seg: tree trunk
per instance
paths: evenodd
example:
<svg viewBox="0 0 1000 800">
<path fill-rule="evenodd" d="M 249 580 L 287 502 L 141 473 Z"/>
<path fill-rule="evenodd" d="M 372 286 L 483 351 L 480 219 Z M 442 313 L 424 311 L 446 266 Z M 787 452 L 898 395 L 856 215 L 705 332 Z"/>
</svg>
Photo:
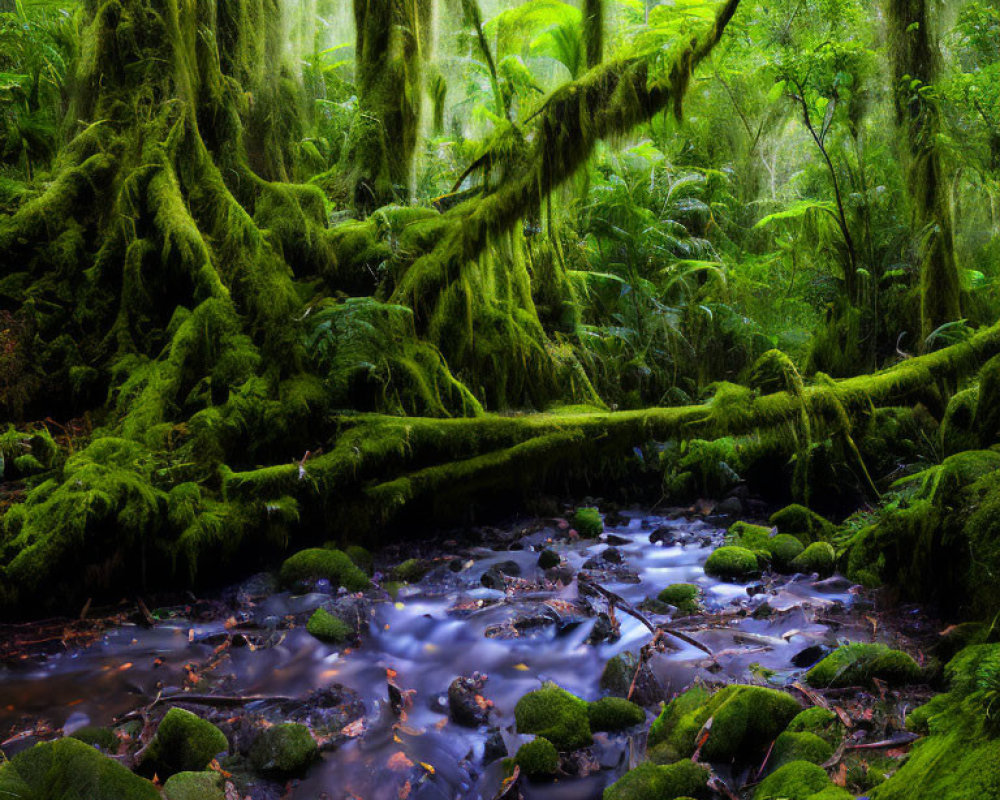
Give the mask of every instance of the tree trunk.
<svg viewBox="0 0 1000 800">
<path fill-rule="evenodd" d="M 603 0 L 584 0 L 583 15 L 583 36 L 586 53 L 586 67 L 592 69 L 603 61 L 604 36 L 604 5 Z"/>
<path fill-rule="evenodd" d="M 924 339 L 941 325 L 959 319 L 961 312 L 961 285 L 954 252 L 952 214 L 948 190 L 949 184 L 937 140 L 941 125 L 939 108 L 930 91 L 938 79 L 940 57 L 931 27 L 932 22 L 928 0 L 888 0 L 887 11 L 896 117 L 903 134 L 900 138 L 905 172 L 911 198 L 913 233 L 920 262 L 921 330 Z"/>
</svg>

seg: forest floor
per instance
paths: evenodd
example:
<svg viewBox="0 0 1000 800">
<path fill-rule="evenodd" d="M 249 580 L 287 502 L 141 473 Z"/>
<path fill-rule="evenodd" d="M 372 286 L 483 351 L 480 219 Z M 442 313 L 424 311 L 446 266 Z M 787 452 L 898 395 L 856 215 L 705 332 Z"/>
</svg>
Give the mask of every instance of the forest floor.
<svg viewBox="0 0 1000 800">
<path fill-rule="evenodd" d="M 880 641 L 909 652 L 921 665 L 943 626 L 918 607 L 881 607 L 882 600 L 841 578 L 768 574 L 748 583 L 727 583 L 705 576 L 703 562 L 722 538 L 725 519 L 633 509 L 607 516 L 600 539 L 581 539 L 563 518 L 521 520 L 502 527 L 465 528 L 403 547 L 388 547 L 375 555 L 369 591 L 334 594 L 322 581 L 301 595 L 280 591 L 274 575 L 260 574 L 214 596 L 133 600 L 110 610 L 85 609 L 81 617 L 0 627 L 0 747 L 8 757 L 46 739 L 92 725 L 109 726 L 116 737 L 109 749 L 127 765 L 148 742 L 167 709 L 178 705 L 214 722 L 229 739 L 229 757 L 211 765 L 225 777 L 227 798 L 516 798 L 594 798 L 643 757 L 647 724 L 595 737 L 593 746 L 563 757 L 556 781 L 509 780 L 504 761 L 527 738 L 515 732 L 513 709 L 519 698 L 549 679 L 584 699 L 627 693 L 647 709 L 647 722 L 658 713 L 660 703 L 696 684 L 746 683 L 784 689 L 805 707 L 820 705 L 837 713 L 845 733 L 827 762 L 835 782 L 860 795 L 893 769 L 915 737 L 904 729 L 905 714 L 932 695 L 928 686 L 812 689 L 801 680 L 809 667 L 847 641 Z M 294 780 L 265 780 L 248 768 L 246 757 L 259 730 L 287 721 L 305 723 L 319 744 L 323 759 Z M 719 797 L 747 797 L 766 769 L 774 745 L 768 741 L 751 764 L 711 764 Z M 306 621 L 321 606 L 348 623 L 354 633 L 344 645 L 325 644 L 306 632 Z M 686 615 L 655 600 L 660 589 L 677 582 L 693 582 L 701 592 L 701 606 Z M 649 626 L 665 625 L 679 635 L 652 635 Z M 542 551 L 555 563 L 546 570 L 538 564 Z"/>
</svg>

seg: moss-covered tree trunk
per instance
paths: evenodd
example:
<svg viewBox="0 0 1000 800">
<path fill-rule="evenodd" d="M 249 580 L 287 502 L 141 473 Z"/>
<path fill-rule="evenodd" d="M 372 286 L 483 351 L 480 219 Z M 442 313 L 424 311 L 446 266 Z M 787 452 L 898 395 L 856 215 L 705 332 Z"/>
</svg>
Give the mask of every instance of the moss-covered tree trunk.
<svg viewBox="0 0 1000 800">
<path fill-rule="evenodd" d="M 887 13 L 896 117 L 902 133 L 900 141 L 907 182 L 911 198 L 913 232 L 920 261 L 921 329 L 924 338 L 943 324 L 956 320 L 961 316 L 961 285 L 954 250 L 952 216 L 948 179 L 938 139 L 941 127 L 940 111 L 933 94 L 933 87 L 938 78 L 940 57 L 932 28 L 933 22 L 929 0 L 887 0 Z"/>
<path fill-rule="evenodd" d="M 604 5 L 603 0 L 584 0 L 583 11 L 583 35 L 586 54 L 586 68 L 591 69 L 601 63 L 603 59 L 604 41 Z"/>
<path fill-rule="evenodd" d="M 352 129 L 344 166 L 349 176 L 349 184 L 355 210 L 366 215 L 378 207 L 408 199 L 423 102 L 422 54 L 431 22 L 432 0 L 354 0 L 356 28 L 356 74 L 360 111 Z"/>
</svg>

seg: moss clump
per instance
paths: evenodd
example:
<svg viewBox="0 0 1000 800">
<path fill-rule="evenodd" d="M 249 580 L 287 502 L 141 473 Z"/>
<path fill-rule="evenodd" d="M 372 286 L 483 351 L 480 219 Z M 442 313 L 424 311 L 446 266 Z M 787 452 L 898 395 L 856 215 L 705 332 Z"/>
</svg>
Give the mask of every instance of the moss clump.
<svg viewBox="0 0 1000 800">
<path fill-rule="evenodd" d="M 724 546 L 716 549 L 708 558 L 704 567 L 706 574 L 720 579 L 737 581 L 746 579 L 760 572 L 757 557 L 754 552 L 739 546 Z"/>
<path fill-rule="evenodd" d="M 250 750 L 250 760 L 254 770 L 263 775 L 280 779 L 285 779 L 301 775 L 319 755 L 318 745 L 307 727 L 296 723 L 283 723 L 266 729 L 258 736 Z"/>
<path fill-rule="evenodd" d="M 785 572 L 789 570 L 794 562 L 806 549 L 798 538 L 789 534 L 778 534 L 769 540 L 767 549 L 775 569 L 781 572 Z"/>
<path fill-rule="evenodd" d="M 818 706 L 814 706 L 799 713 L 787 726 L 786 731 L 791 733 L 802 732 L 808 732 L 816 735 L 833 745 L 839 742 L 843 733 L 843 725 L 839 718 L 833 711 Z"/>
<path fill-rule="evenodd" d="M 762 781 L 753 796 L 753 800 L 853 800 L 854 796 L 845 790 L 834 786 L 830 781 L 825 770 L 815 764 L 805 761 L 794 761 L 781 767 Z"/>
<path fill-rule="evenodd" d="M 774 513 L 769 520 L 780 532 L 796 536 L 806 545 L 816 541 L 830 541 L 837 532 L 837 527 L 823 517 L 804 506 L 799 504 L 792 504 Z"/>
<path fill-rule="evenodd" d="M 592 731 L 616 732 L 643 723 L 646 717 L 644 710 L 638 705 L 620 697 L 605 697 L 595 702 L 589 703 L 587 711 L 590 727 Z"/>
<path fill-rule="evenodd" d="M 703 689 L 697 687 L 687 691 L 666 706 L 650 729 L 648 743 L 654 758 L 660 761 L 674 761 L 691 756 L 695 750 L 698 733 L 709 719 L 713 720 L 709 735 L 702 748 L 702 757 L 708 761 L 727 761 L 741 757 L 752 757 L 764 751 L 801 709 L 798 703 L 789 695 L 779 691 L 755 686 L 730 685 L 710 695 Z"/>
<path fill-rule="evenodd" d="M 151 783 L 134 774 L 120 764 L 77 739 L 68 737 L 53 742 L 41 743 L 0 765 L 0 797 L 21 800 L 159 800 L 160 794 Z"/>
<path fill-rule="evenodd" d="M 808 731 L 796 732 L 790 732 L 786 730 L 778 736 L 773 749 L 770 764 L 771 768 L 778 768 L 786 764 L 796 761 L 805 761 L 816 764 L 822 764 L 828 760 L 834 751 L 832 745 L 817 735 Z"/>
<path fill-rule="evenodd" d="M 397 565 L 392 571 L 391 575 L 394 580 L 409 583 L 415 583 L 422 579 L 430 570 L 433 566 L 430 562 L 423 559 L 411 558 Z"/>
<path fill-rule="evenodd" d="M 696 585 L 688 583 L 676 583 L 668 586 L 661 591 L 656 598 L 660 601 L 676 607 L 679 614 L 688 615 L 697 613 L 702 607 L 699 601 L 700 589 Z"/>
<path fill-rule="evenodd" d="M 869 686 L 875 678 L 892 685 L 904 685 L 918 681 L 921 676 L 921 669 L 909 655 L 879 643 L 853 643 L 840 647 L 809 670 L 804 678 L 808 684 L 817 688 L 859 686 Z"/>
<path fill-rule="evenodd" d="M 788 567 L 794 571 L 805 573 L 818 573 L 821 577 L 831 575 L 836 565 L 836 554 L 832 546 L 826 542 L 815 542 L 807 547 L 802 553 L 792 560 Z"/>
<path fill-rule="evenodd" d="M 315 610 L 308 621 L 307 626 L 308 633 L 323 642 L 338 644 L 348 640 L 354 632 L 350 626 L 342 620 L 332 614 L 324 608 L 320 607 Z"/>
<path fill-rule="evenodd" d="M 219 752 L 226 750 L 228 746 L 227 738 L 216 726 L 188 711 L 178 708 L 171 708 L 160 722 L 155 736 L 148 748 L 140 766 L 145 774 L 156 774 L 162 779 L 179 772 L 199 771 L 205 768 Z"/>
<path fill-rule="evenodd" d="M 710 773 L 707 767 L 688 761 L 683 761 L 665 766 L 648 763 L 641 764 L 604 790 L 603 800 L 672 800 L 686 796 L 703 795 Z"/>
<path fill-rule="evenodd" d="M 163 786 L 163 800 L 225 800 L 224 783 L 222 773 L 211 771 L 203 772 L 180 772 L 170 777 Z"/>
<path fill-rule="evenodd" d="M 598 509 L 593 507 L 582 507 L 577 509 L 570 521 L 571 526 L 578 532 L 581 537 L 588 538 L 596 538 L 604 531 L 604 525 Z"/>
<path fill-rule="evenodd" d="M 351 560 L 343 551 L 314 548 L 300 551 L 286 560 L 281 567 L 280 578 L 283 584 L 292 588 L 303 588 L 313 581 L 327 579 L 334 589 L 342 585 L 350 591 L 362 591 L 370 585 L 368 578 Z"/>
<path fill-rule="evenodd" d="M 549 569 L 559 565 L 561 560 L 558 554 L 553 550 L 546 548 L 541 551 L 538 558 L 538 566 L 542 569 Z"/>
<path fill-rule="evenodd" d="M 753 524 L 742 521 L 737 521 L 728 528 L 725 538 L 725 544 L 742 547 L 751 550 L 765 549 L 772 534 L 772 530 L 763 526 Z"/>
<path fill-rule="evenodd" d="M 356 566 L 368 575 L 372 574 L 374 567 L 374 559 L 370 551 L 363 547 L 356 545 L 352 545 L 345 548 L 344 552 Z"/>
<path fill-rule="evenodd" d="M 516 754 L 514 760 L 520 770 L 530 778 L 535 779 L 549 778 L 555 775 L 559 767 L 559 755 L 554 745 L 543 737 L 539 737 L 520 746 Z"/>
<path fill-rule="evenodd" d="M 113 731 L 106 728 L 95 726 L 85 726 L 74 731 L 70 736 L 92 746 L 100 747 L 104 751 L 112 754 L 117 753 L 120 741 Z"/>
<path fill-rule="evenodd" d="M 533 734 L 547 738 L 560 752 L 567 752 L 591 745 L 592 737 L 588 716 L 588 703 L 550 682 L 540 689 L 529 693 L 520 699 L 514 709 L 517 732 Z"/>
</svg>

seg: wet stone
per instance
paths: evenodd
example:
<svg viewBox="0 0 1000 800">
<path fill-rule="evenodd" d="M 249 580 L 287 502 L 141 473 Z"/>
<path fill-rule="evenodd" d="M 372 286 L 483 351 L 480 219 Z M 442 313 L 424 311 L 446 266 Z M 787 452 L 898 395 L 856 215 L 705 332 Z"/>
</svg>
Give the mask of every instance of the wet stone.
<svg viewBox="0 0 1000 800">
<path fill-rule="evenodd" d="M 586 639 L 586 643 L 591 645 L 606 642 L 613 642 L 618 640 L 621 635 L 619 626 L 612 621 L 608 614 L 601 612 L 596 619 L 590 633 Z"/>
<path fill-rule="evenodd" d="M 461 726 L 472 728 L 476 728 L 486 723 L 491 704 L 481 695 L 488 676 L 476 672 L 471 677 L 458 676 L 450 685 L 448 689 L 448 699 L 449 715 L 452 721 Z"/>
<path fill-rule="evenodd" d="M 832 652 L 832 648 L 824 645 L 817 644 L 806 648 L 796 653 L 791 659 L 792 665 L 798 668 L 807 668 L 812 666 L 820 661 Z"/>
<path fill-rule="evenodd" d="M 611 563 L 618 564 L 622 563 L 622 556 L 620 552 L 613 547 L 609 547 L 601 554 L 603 560 Z"/>
<path fill-rule="evenodd" d="M 649 542 L 655 544 L 661 542 L 666 546 L 673 544 L 675 542 L 676 534 L 675 530 L 668 526 L 659 526 L 652 531 L 649 535 Z"/>
<path fill-rule="evenodd" d="M 631 544 L 631 540 L 613 533 L 607 533 L 604 540 L 611 546 L 621 546 Z"/>
</svg>

